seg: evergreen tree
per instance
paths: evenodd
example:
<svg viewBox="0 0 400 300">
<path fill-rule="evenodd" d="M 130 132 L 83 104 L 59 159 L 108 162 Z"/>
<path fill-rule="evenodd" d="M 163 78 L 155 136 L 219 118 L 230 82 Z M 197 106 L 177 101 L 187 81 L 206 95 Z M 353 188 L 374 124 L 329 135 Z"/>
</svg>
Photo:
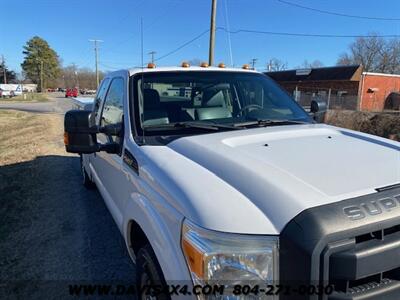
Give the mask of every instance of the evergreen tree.
<svg viewBox="0 0 400 300">
<path fill-rule="evenodd" d="M 26 43 L 23 53 L 25 56 L 24 60 L 21 66 L 26 75 L 26 77 L 32 80 L 33 82 L 38 84 L 38 90 L 41 91 L 46 88 L 46 83 L 50 80 L 57 78 L 60 73 L 60 63 L 59 58 L 57 54 L 49 45 L 45 40 L 37 36 L 35 36 Z"/>
</svg>

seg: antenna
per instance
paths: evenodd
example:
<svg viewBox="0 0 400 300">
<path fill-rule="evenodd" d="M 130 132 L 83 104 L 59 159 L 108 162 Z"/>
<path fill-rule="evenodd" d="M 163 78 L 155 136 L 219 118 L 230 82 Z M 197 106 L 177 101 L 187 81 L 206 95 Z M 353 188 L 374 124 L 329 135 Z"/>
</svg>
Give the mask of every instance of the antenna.
<svg viewBox="0 0 400 300">
<path fill-rule="evenodd" d="M 231 39 L 230 25 L 229 20 L 228 6 L 227 3 L 228 0 L 224 0 L 225 8 L 225 19 L 227 30 L 228 31 L 227 34 L 229 50 L 230 58 L 231 67 L 234 67 L 233 58 L 232 46 Z"/>
<path fill-rule="evenodd" d="M 141 66 L 142 70 L 141 79 L 141 89 L 142 107 L 143 112 L 142 113 L 142 125 L 144 124 L 145 120 L 144 115 L 145 110 L 144 109 L 144 55 L 143 28 L 143 19 L 141 16 L 141 24 L 140 28 L 141 32 Z M 142 143 L 145 144 L 145 129 L 143 125 L 142 131 Z"/>
<path fill-rule="evenodd" d="M 156 51 L 152 51 L 148 53 L 151 57 L 151 63 L 154 63 L 155 61 L 154 57 L 157 52 Z"/>
</svg>

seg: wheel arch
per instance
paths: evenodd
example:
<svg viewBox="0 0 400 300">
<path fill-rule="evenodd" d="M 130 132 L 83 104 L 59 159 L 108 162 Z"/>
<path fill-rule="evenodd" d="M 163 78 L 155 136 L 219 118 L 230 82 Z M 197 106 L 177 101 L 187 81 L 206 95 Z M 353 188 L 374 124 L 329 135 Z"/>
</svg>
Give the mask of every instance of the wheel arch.
<svg viewBox="0 0 400 300">
<path fill-rule="evenodd" d="M 170 210 L 163 205 L 161 210 L 159 201 L 156 209 L 153 203 L 142 195 L 137 193 L 133 195 L 134 201 L 128 201 L 127 207 L 124 211 L 124 232 L 127 249 L 131 257 L 135 262 L 137 252 L 144 244 L 149 243 L 153 250 L 164 274 L 166 280 L 174 280 L 191 277 L 186 277 L 185 273 L 190 276 L 182 253 L 180 243 L 181 225 L 183 220 L 183 216 Z"/>
</svg>

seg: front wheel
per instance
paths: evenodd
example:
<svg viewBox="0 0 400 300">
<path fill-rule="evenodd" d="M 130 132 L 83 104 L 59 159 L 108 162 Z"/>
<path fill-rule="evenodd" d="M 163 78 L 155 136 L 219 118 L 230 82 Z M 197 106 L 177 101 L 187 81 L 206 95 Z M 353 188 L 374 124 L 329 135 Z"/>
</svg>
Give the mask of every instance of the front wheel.
<svg viewBox="0 0 400 300">
<path fill-rule="evenodd" d="M 82 155 L 80 155 L 80 162 L 81 170 L 82 182 L 85 188 L 89 189 L 93 189 L 95 188 L 95 184 L 94 183 L 90 178 L 84 167 Z"/>
<path fill-rule="evenodd" d="M 136 264 L 137 283 L 139 287 L 139 291 L 146 291 L 145 286 L 167 286 L 160 266 L 153 250 L 149 244 L 147 244 L 139 250 L 137 255 Z M 142 294 L 138 295 L 138 299 L 143 300 L 147 300 L 151 299 L 158 300 L 169 300 L 171 299 L 169 295 L 164 293 L 151 295 L 153 294 L 148 295 L 144 292 Z"/>
</svg>

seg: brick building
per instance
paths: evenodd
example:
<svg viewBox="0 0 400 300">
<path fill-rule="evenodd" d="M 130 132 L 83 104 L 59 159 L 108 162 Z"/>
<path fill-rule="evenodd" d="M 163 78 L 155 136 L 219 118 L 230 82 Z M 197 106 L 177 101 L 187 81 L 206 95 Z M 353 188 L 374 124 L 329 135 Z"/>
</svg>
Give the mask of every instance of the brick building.
<svg viewBox="0 0 400 300">
<path fill-rule="evenodd" d="M 362 66 L 356 65 L 352 66 L 340 66 L 306 69 L 289 70 L 265 73 L 277 82 L 291 94 L 302 105 L 307 107 L 313 98 L 318 97 L 322 98 L 326 100 L 330 108 L 349 109 L 354 110 L 359 109 L 369 111 L 380 111 L 384 109 L 392 109 L 399 110 L 400 102 L 400 75 L 373 73 L 363 72 Z"/>
<path fill-rule="evenodd" d="M 372 111 L 380 111 L 385 109 L 389 109 L 400 110 L 400 75 L 364 72 L 361 77 L 359 97 L 359 106 L 361 110 Z"/>
</svg>

